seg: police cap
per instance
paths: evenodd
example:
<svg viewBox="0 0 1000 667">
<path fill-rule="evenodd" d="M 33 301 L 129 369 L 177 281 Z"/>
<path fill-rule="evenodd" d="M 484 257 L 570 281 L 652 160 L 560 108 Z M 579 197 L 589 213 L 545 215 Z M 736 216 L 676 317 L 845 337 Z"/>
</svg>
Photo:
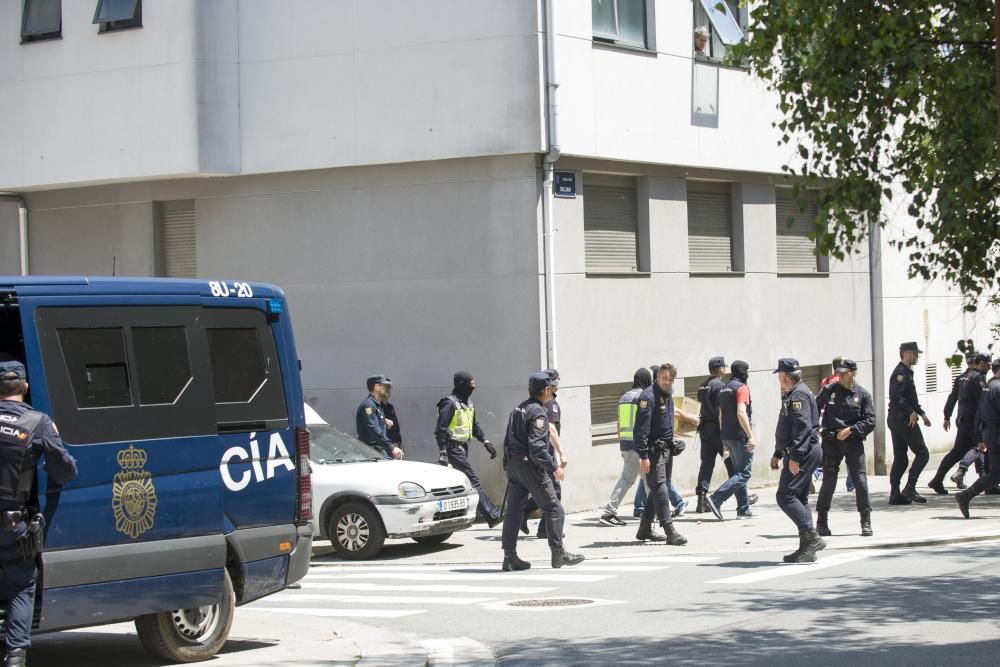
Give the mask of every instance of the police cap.
<svg viewBox="0 0 1000 667">
<path fill-rule="evenodd" d="M 908 351 L 913 351 L 919 353 L 924 353 L 918 346 L 917 342 L 912 341 L 908 342 L 900 343 L 899 352 Z"/>
<path fill-rule="evenodd" d="M 990 363 L 991 361 L 990 356 L 984 353 L 977 353 L 973 355 L 972 362 L 976 364 L 985 363 Z"/>
<path fill-rule="evenodd" d="M 992 361 L 991 367 L 994 371 L 998 369 L 1000 369 L 1000 358 L 997 358 Z"/>
<path fill-rule="evenodd" d="M 368 377 L 367 381 L 367 385 L 369 392 L 373 389 L 375 385 L 382 384 L 391 386 L 391 382 L 388 377 L 383 374 L 378 374 Z"/>
<path fill-rule="evenodd" d="M 857 371 L 858 369 L 857 363 L 855 361 L 848 359 L 843 359 L 837 366 L 835 370 L 839 373 L 847 372 L 852 371 Z"/>
<path fill-rule="evenodd" d="M 0 379 L 27 379 L 25 366 L 19 361 L 13 360 L 0 362 Z"/>
<path fill-rule="evenodd" d="M 727 365 L 724 356 L 717 356 L 711 358 L 708 363 L 709 370 L 713 370 L 717 368 L 726 367 Z"/>
<path fill-rule="evenodd" d="M 778 362 L 777 368 L 772 372 L 775 373 L 783 372 L 788 373 L 792 373 L 800 370 L 800 366 L 798 360 L 793 358 L 780 358 Z"/>
<path fill-rule="evenodd" d="M 554 386 L 557 384 L 557 380 L 548 372 L 538 372 L 532 374 L 529 378 L 529 390 L 533 392 L 538 392 L 543 390 L 549 386 Z"/>
</svg>

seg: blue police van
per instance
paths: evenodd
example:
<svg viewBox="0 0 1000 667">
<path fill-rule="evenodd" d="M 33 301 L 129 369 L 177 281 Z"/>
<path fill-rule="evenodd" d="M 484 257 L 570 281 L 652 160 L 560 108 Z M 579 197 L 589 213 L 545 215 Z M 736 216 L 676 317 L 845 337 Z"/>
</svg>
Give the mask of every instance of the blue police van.
<svg viewBox="0 0 1000 667">
<path fill-rule="evenodd" d="M 299 367 L 286 300 L 278 288 L 258 283 L 159 279 L 0 277 L 0 358 L 16 358 L 27 364 L 30 404 L 53 417 L 68 450 L 78 460 L 79 476 L 61 487 L 47 480 L 42 465 L 35 476 L 39 509 L 47 520 L 35 614 L 36 633 L 133 620 L 143 645 L 156 656 L 178 663 L 211 658 L 227 640 L 235 607 L 281 590 L 306 575 L 311 551 L 312 494 Z"/>
</svg>

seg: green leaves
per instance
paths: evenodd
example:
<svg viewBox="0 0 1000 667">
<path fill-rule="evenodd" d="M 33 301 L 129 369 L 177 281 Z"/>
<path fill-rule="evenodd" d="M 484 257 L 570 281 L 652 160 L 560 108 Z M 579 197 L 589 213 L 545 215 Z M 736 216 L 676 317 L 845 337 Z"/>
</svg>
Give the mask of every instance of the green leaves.
<svg viewBox="0 0 1000 667">
<path fill-rule="evenodd" d="M 803 166 L 787 166 L 784 171 L 806 186 L 823 186 L 816 235 L 820 251 L 849 254 L 865 242 L 870 223 L 899 229 L 897 198 L 916 223 L 917 235 L 889 239 L 909 256 L 911 277 L 944 279 L 962 291 L 970 304 L 983 294 L 1000 303 L 1000 155 L 996 142 L 997 106 L 992 25 L 994 0 L 951 0 L 936 2 L 913 0 L 763 0 L 751 9 L 752 40 L 739 46 L 736 57 L 746 60 L 755 74 L 765 79 L 779 96 L 781 143 L 794 144 Z"/>
</svg>

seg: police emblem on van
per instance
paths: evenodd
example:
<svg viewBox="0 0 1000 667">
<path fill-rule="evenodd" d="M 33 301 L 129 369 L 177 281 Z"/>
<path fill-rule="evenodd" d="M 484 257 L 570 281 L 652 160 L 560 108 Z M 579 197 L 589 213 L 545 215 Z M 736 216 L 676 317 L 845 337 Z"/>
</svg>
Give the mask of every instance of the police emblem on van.
<svg viewBox="0 0 1000 667">
<path fill-rule="evenodd" d="M 117 531 L 135 539 L 153 527 L 158 501 L 150 473 L 143 469 L 147 460 L 146 451 L 131 446 L 118 452 L 117 459 L 121 471 L 115 474 L 113 481 L 113 494 L 112 503 Z"/>
</svg>

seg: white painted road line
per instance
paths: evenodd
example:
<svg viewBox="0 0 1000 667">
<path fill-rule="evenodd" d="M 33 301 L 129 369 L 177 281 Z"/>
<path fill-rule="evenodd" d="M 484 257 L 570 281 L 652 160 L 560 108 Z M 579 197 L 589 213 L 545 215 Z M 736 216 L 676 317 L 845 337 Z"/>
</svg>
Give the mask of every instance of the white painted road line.
<svg viewBox="0 0 1000 667">
<path fill-rule="evenodd" d="M 293 603 L 303 601 L 321 601 L 340 602 L 360 604 L 388 604 L 471 605 L 492 602 L 495 598 L 479 597 L 467 597 L 453 596 L 447 597 L 425 596 L 415 596 L 411 597 L 399 596 L 374 595 L 368 596 L 364 595 L 328 594 L 310 594 L 281 593 L 267 597 L 268 602 Z"/>
<path fill-rule="evenodd" d="M 436 573 L 379 572 L 375 573 L 343 573 L 325 576 L 322 578 L 336 581 L 363 579 L 396 580 L 419 582 L 433 582 L 437 581 L 448 582 L 477 582 L 481 581 L 490 582 L 512 581 L 521 580 L 574 583 L 594 583 L 613 578 L 615 575 L 580 574 L 530 573 L 526 572 L 516 573 L 477 573 L 473 574 L 461 573 Z M 318 577 L 309 582 L 316 581 Z"/>
<path fill-rule="evenodd" d="M 437 567 L 417 566 L 406 567 L 396 566 L 390 568 L 374 567 L 353 567 L 340 569 L 324 568 L 324 571 L 313 571 L 306 577 L 305 581 L 340 577 L 346 574 L 377 573 L 412 573 L 435 574 L 449 573 L 462 574 L 493 574 L 506 577 L 498 565 L 494 567 L 460 566 Z M 638 565 L 628 564 L 612 561 L 605 565 L 603 561 L 588 562 L 560 571 L 566 574 L 570 574 L 583 571 L 590 572 L 648 572 L 667 569 L 670 565 Z M 531 572 L 541 571 L 550 572 L 554 571 L 550 566 L 538 564 L 532 564 Z"/>
<path fill-rule="evenodd" d="M 600 560 L 595 560 L 587 561 L 589 564 L 594 565 L 601 563 L 628 564 L 631 563 L 701 563 L 719 560 L 719 557 L 707 556 L 663 555 L 661 556 L 626 556 L 616 557 Z"/>
<path fill-rule="evenodd" d="M 555 587 L 482 586 L 460 585 L 405 585 L 377 584 L 361 582 L 348 582 L 346 583 L 319 583 L 310 585 L 310 589 L 354 590 L 363 591 L 408 592 L 443 593 L 474 593 L 497 594 L 535 594 L 550 591 Z"/>
<path fill-rule="evenodd" d="M 868 550 L 834 555 L 823 558 L 815 563 L 805 564 L 783 564 L 757 571 L 726 578 L 707 581 L 706 584 L 737 584 L 754 583 L 782 577 L 805 574 L 861 560 L 886 553 L 881 550 Z"/>
<path fill-rule="evenodd" d="M 328 617 L 363 618 L 400 618 L 417 614 L 426 613 L 427 610 L 408 610 L 404 611 L 398 610 L 358 609 L 333 609 L 264 607 L 250 607 L 251 610 L 272 613 L 280 613 Z"/>
</svg>

